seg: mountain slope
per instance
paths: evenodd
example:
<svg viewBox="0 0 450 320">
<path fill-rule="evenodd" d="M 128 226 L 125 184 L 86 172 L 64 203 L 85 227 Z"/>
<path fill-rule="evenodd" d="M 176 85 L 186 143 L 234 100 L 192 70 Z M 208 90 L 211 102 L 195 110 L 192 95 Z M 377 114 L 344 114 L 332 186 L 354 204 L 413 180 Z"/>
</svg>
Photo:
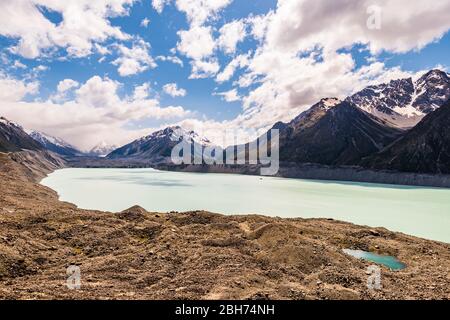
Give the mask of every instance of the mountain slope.
<svg viewBox="0 0 450 320">
<path fill-rule="evenodd" d="M 385 121 L 379 119 L 361 110 L 350 102 L 342 102 L 337 104 L 337 100 L 326 105 L 327 99 L 317 104 L 294 120 L 280 131 L 280 160 L 299 163 L 314 163 L 328 165 L 353 165 L 358 163 L 363 157 L 379 151 L 397 139 L 404 131 L 395 128 Z"/>
<path fill-rule="evenodd" d="M 36 151 L 45 149 L 42 145 L 33 139 L 18 125 L 0 116 L 0 152 L 15 152 L 23 150 L 32 150 Z"/>
<path fill-rule="evenodd" d="M 363 160 L 362 164 L 367 167 L 377 169 L 385 169 L 409 172 L 444 174 L 450 174 L 450 134 L 449 130 L 450 122 L 450 100 L 448 100 L 445 105 L 428 115 L 415 127 L 408 132 L 391 146 L 379 153 Z"/>
<path fill-rule="evenodd" d="M 439 70 L 431 70 L 415 81 L 410 78 L 406 79 L 394 80 L 389 83 L 374 86 L 370 86 L 355 94 L 347 98 L 346 101 L 353 103 L 363 110 L 384 120 L 392 123 L 401 128 L 409 128 L 414 126 L 426 115 L 442 106 L 450 97 L 450 78 L 447 73 Z"/>
<path fill-rule="evenodd" d="M 178 126 L 174 126 L 155 132 L 148 136 L 143 137 L 111 152 L 107 157 L 109 159 L 125 159 L 142 160 L 154 162 L 170 162 L 171 153 L 174 146 L 176 146 L 184 138 L 193 145 L 197 144 L 202 146 L 211 145 L 208 139 L 199 137 L 194 131 L 187 131 Z"/>
<path fill-rule="evenodd" d="M 38 131 L 30 131 L 29 134 L 31 137 L 45 147 L 46 149 L 56 153 L 63 156 L 79 156 L 83 153 L 75 147 L 66 142 L 60 138 L 54 137 Z"/>
</svg>

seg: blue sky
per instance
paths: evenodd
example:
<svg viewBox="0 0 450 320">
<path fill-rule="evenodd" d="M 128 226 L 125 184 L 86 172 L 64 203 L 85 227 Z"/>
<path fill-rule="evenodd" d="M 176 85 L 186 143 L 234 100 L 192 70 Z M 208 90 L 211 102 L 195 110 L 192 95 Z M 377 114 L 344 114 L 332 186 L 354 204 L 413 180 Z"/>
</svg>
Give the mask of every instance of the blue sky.
<svg viewBox="0 0 450 320">
<path fill-rule="evenodd" d="M 57 4 L 44 0 L 27 0 L 22 3 L 0 3 L 0 87 L 12 92 L 2 98 L 7 102 L 0 112 L 29 127 L 58 135 L 84 149 L 103 140 L 117 145 L 170 124 L 182 124 L 187 127 L 202 125 L 218 132 L 231 128 L 265 129 L 277 120 L 287 121 L 319 99 L 330 95 L 342 97 L 366 85 L 395 78 L 411 76 L 438 66 L 445 70 L 450 63 L 450 42 L 447 1 L 440 1 L 431 9 L 410 5 L 401 12 L 394 12 L 402 0 L 393 4 L 390 0 L 348 2 L 349 8 L 330 9 L 330 1 L 260 0 L 255 1 L 241 0 L 152 0 L 99 0 L 90 8 L 92 2 L 83 0 Z M 380 30 L 366 30 L 367 6 L 376 2 L 382 10 Z M 217 78 L 233 60 L 238 65 L 238 57 L 240 64 L 224 82 Z M 74 85 L 58 93 L 58 85 L 65 79 L 72 80 Z M 146 95 L 139 99 L 133 97 L 136 88 L 145 84 Z M 234 23 L 242 26 L 225 34 L 223 27 Z M 420 25 L 414 17 L 425 16 L 426 25 Z M 18 19 L 8 19 L 8 12 L 15 11 Z M 194 70 L 195 65 L 201 66 L 199 76 Z M 164 89 L 170 83 L 175 90 Z M 39 122 L 35 114 L 43 115 Z M 144 18 L 150 21 L 143 26 Z"/>
</svg>

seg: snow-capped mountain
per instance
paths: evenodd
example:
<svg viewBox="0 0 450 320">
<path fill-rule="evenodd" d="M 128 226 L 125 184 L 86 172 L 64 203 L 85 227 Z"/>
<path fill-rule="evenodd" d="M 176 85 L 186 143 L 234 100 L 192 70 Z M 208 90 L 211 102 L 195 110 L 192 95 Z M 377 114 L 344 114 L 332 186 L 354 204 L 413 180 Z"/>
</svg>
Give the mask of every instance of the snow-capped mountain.
<svg viewBox="0 0 450 320">
<path fill-rule="evenodd" d="M 56 153 L 63 156 L 79 156 L 83 153 L 75 147 L 63 140 L 59 138 L 37 131 L 28 131 L 28 134 L 35 140 L 45 147 L 46 149 Z"/>
<path fill-rule="evenodd" d="M 7 118 L 0 117 L 0 152 L 11 152 L 20 151 L 25 149 L 30 150 L 43 150 L 44 148 L 42 145 L 33 139 L 24 131 L 22 127 L 17 124 L 6 119 Z"/>
<path fill-rule="evenodd" d="M 136 140 L 110 153 L 106 158 L 113 159 L 121 159 L 128 158 L 156 162 L 169 162 L 173 147 L 183 140 L 183 139 L 193 145 L 200 145 L 203 147 L 211 145 L 211 142 L 206 138 L 200 136 L 193 131 L 189 131 L 177 126 L 173 126 L 155 132 L 149 135 Z"/>
<path fill-rule="evenodd" d="M 88 153 L 89 156 L 100 157 L 106 157 L 108 154 L 117 149 L 117 147 L 118 146 L 109 144 L 104 141 L 102 141 L 91 149 Z"/>
<path fill-rule="evenodd" d="M 443 105 L 450 97 L 450 78 L 447 73 L 439 70 L 431 70 L 415 81 L 411 78 L 406 79 L 394 80 L 386 84 L 382 84 L 368 87 L 346 99 L 347 101 L 352 102 L 365 111 L 370 113 L 401 128 L 409 128 L 414 126 L 426 115 L 434 111 Z"/>
</svg>

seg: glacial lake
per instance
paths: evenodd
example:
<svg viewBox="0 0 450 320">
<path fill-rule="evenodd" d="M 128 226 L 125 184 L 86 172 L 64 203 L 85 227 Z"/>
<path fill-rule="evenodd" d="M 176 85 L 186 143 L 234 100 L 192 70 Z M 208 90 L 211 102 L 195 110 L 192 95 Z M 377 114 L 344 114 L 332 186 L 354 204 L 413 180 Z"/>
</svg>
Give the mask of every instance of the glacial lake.
<svg viewBox="0 0 450 320">
<path fill-rule="evenodd" d="M 291 218 L 295 217 L 310 218 L 330 218 L 373 227 L 382 227 L 420 237 L 450 243 L 450 189 L 401 186 L 361 183 L 306 180 L 227 174 L 213 174 L 170 172 L 147 169 L 87 169 L 70 168 L 54 171 L 40 183 L 57 191 L 61 200 L 71 202 L 82 208 L 118 212 L 137 204 L 152 212 L 203 210 L 225 214 L 258 214 Z"/>
</svg>

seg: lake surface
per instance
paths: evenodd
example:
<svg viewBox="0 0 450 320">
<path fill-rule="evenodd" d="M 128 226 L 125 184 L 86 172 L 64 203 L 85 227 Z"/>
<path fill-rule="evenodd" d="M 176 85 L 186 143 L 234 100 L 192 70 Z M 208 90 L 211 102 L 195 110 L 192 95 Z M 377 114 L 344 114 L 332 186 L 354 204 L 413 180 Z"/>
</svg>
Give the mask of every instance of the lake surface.
<svg viewBox="0 0 450 320">
<path fill-rule="evenodd" d="M 375 227 L 379 226 L 424 238 L 450 243 L 450 189 L 428 188 L 361 183 L 318 181 L 228 174 L 212 174 L 169 172 L 150 169 L 82 169 L 70 168 L 55 171 L 42 181 L 43 184 L 57 191 L 61 200 L 71 202 L 82 208 L 118 212 L 137 204 L 152 212 L 203 210 L 225 214 L 260 214 L 279 217 L 330 218 Z"/>
<path fill-rule="evenodd" d="M 365 251 L 359 250 L 344 249 L 343 252 L 356 258 L 361 259 L 379 264 L 381 264 L 393 270 L 401 270 L 403 269 L 407 266 L 401 262 L 396 258 L 392 256 L 379 255 L 377 254 Z"/>
</svg>

